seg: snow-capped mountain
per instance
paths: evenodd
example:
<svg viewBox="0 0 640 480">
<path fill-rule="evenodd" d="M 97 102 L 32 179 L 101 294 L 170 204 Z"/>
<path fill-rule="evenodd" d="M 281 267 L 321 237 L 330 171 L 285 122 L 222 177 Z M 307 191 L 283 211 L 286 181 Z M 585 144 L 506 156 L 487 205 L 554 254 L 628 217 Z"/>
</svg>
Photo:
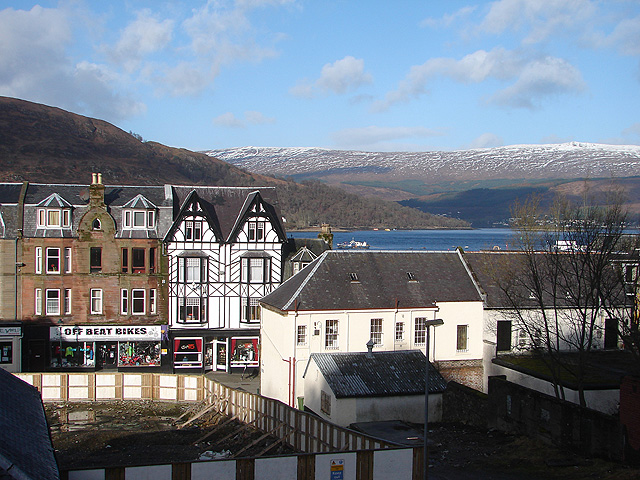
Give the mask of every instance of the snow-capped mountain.
<svg viewBox="0 0 640 480">
<path fill-rule="evenodd" d="M 562 144 L 542 145 L 520 145 L 492 148 L 454 151 L 412 152 L 373 152 L 334 150 L 318 148 L 245 147 L 221 150 L 212 150 L 203 152 L 255 173 L 279 176 L 313 177 L 317 178 L 340 177 L 339 181 L 374 179 L 399 181 L 405 179 L 420 180 L 427 183 L 455 180 L 466 180 L 580 178 L 620 178 L 640 175 L 640 146 L 626 146 L 571 142 Z"/>
</svg>

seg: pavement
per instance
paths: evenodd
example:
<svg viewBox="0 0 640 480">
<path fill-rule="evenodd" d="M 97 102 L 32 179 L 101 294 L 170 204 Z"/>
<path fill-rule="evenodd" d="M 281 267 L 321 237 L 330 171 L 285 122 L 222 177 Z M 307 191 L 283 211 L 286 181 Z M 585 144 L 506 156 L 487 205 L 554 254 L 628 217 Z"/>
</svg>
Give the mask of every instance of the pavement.
<svg viewBox="0 0 640 480">
<path fill-rule="evenodd" d="M 230 388 L 255 394 L 259 394 L 260 382 L 260 377 L 256 368 L 243 373 L 213 372 L 207 372 L 204 376 Z"/>
</svg>

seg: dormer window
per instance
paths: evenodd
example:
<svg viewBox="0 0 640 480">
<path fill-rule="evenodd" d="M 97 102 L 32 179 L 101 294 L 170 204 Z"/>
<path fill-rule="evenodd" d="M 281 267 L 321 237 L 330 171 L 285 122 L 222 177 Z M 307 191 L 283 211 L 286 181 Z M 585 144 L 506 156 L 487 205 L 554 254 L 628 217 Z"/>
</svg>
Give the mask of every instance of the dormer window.
<svg viewBox="0 0 640 480">
<path fill-rule="evenodd" d="M 155 205 L 147 200 L 143 195 L 139 194 L 123 206 L 123 229 L 154 229 L 156 224 L 155 216 L 156 214 L 156 209 Z"/>
<path fill-rule="evenodd" d="M 54 193 L 38 204 L 37 215 L 37 228 L 71 228 L 71 204 L 58 195 Z"/>
</svg>

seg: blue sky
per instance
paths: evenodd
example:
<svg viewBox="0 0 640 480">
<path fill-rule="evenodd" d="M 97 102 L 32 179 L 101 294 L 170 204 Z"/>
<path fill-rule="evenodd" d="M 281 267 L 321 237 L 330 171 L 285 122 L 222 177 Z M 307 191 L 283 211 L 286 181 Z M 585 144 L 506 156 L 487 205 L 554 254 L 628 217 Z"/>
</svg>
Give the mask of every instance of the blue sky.
<svg viewBox="0 0 640 480">
<path fill-rule="evenodd" d="M 375 151 L 426 151 L 574 141 L 640 145 L 640 2 L 633 0 L 498 0 L 493 2 L 405 0 L 308 0 L 164 1 L 160 0 L 0 2 L 0 94 L 42 103 L 111 122 L 117 126 L 163 144 L 197 150 L 246 146 L 315 147 Z"/>
</svg>

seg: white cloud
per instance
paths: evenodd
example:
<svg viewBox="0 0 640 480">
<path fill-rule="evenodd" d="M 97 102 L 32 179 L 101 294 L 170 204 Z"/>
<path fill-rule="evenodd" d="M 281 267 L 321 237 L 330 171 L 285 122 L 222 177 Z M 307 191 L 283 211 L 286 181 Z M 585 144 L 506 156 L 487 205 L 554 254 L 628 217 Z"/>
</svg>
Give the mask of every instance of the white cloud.
<svg viewBox="0 0 640 480">
<path fill-rule="evenodd" d="M 504 143 L 502 138 L 492 133 L 484 133 L 475 139 L 469 144 L 468 148 L 472 149 L 481 148 L 490 148 L 495 147 L 502 146 Z"/>
<path fill-rule="evenodd" d="M 275 118 L 269 117 L 264 116 L 261 112 L 257 111 L 245 111 L 245 117 L 248 123 L 253 125 L 272 124 L 276 122 Z"/>
<path fill-rule="evenodd" d="M 174 22 L 168 19 L 162 20 L 153 16 L 149 10 L 144 10 L 137 13 L 137 18 L 124 29 L 119 40 L 114 47 L 104 47 L 110 59 L 116 63 L 124 65 L 128 71 L 133 71 L 147 55 L 154 53 L 163 49 L 171 42 Z"/>
<path fill-rule="evenodd" d="M 388 93 L 383 100 L 374 103 L 374 111 L 384 111 L 396 103 L 407 102 L 426 93 L 429 81 L 434 78 L 444 76 L 462 84 L 478 83 L 491 79 L 515 82 L 510 86 L 497 92 L 489 101 L 505 106 L 534 108 L 540 99 L 553 94 L 575 91 L 581 91 L 584 87 L 584 83 L 578 70 L 563 59 L 553 57 L 537 58 L 530 58 L 528 54 L 518 51 L 512 51 L 501 48 L 496 48 L 490 51 L 479 50 L 458 60 L 450 58 L 433 58 L 421 65 L 411 67 L 405 79 L 400 82 L 397 89 Z"/>
<path fill-rule="evenodd" d="M 73 40 L 71 14 L 63 9 L 48 9 L 37 6 L 28 11 L 7 9 L 0 11 L 0 63 L 3 67 L 0 71 L 0 94 L 56 106 L 75 112 L 102 118 L 113 122 L 144 111 L 144 105 L 134 100 L 127 93 L 117 93 L 114 86 L 121 80 L 104 66 L 85 61 L 75 64 L 66 51 Z"/>
<path fill-rule="evenodd" d="M 295 96 L 309 98 L 313 96 L 318 92 L 332 92 L 338 94 L 343 94 L 373 81 L 373 77 L 364 70 L 364 60 L 355 58 L 352 56 L 346 56 L 342 59 L 338 60 L 331 64 L 325 64 L 321 71 L 320 77 L 314 82 L 303 80 L 290 89 L 290 93 Z"/>
<path fill-rule="evenodd" d="M 337 146 L 347 147 L 360 146 L 370 146 L 378 145 L 385 142 L 401 139 L 414 138 L 425 138 L 444 135 L 441 131 L 436 130 L 423 127 L 389 127 L 370 126 L 366 127 L 344 129 L 333 133 L 332 138 Z"/>
<path fill-rule="evenodd" d="M 626 136 L 629 135 L 640 136 L 640 122 L 636 123 L 635 123 L 623 130 L 622 134 Z"/>
<path fill-rule="evenodd" d="M 586 88 L 579 71 L 563 59 L 552 57 L 547 57 L 527 63 L 519 74 L 516 82 L 510 86 L 498 92 L 491 98 L 490 102 L 510 107 L 534 109 L 542 98 L 553 96 L 558 94 L 580 92 Z"/>
<path fill-rule="evenodd" d="M 445 14 L 442 18 L 436 19 L 431 17 L 423 20 L 420 24 L 420 26 L 425 27 L 436 27 L 440 26 L 449 27 L 455 22 L 461 19 L 466 18 L 472 14 L 476 10 L 477 6 L 467 6 L 462 8 L 451 14 Z"/>
<path fill-rule="evenodd" d="M 596 15 L 597 11 L 595 2 L 588 0 L 500 0 L 492 3 L 488 12 L 479 27 L 480 31 L 495 34 L 500 34 L 506 31 L 525 32 L 523 43 L 530 44 L 544 41 L 551 36 L 559 33 L 563 34 L 570 30 L 583 29 L 586 23 Z"/>
<path fill-rule="evenodd" d="M 640 55 L 640 15 L 633 18 L 626 18 L 617 23 L 609 35 L 600 32 L 593 34 L 590 38 L 591 43 L 596 47 L 605 48 L 616 48 L 622 55 L 636 56 Z"/>
<path fill-rule="evenodd" d="M 234 128 L 245 128 L 249 125 L 257 125 L 272 124 L 276 122 L 275 118 L 264 116 L 261 112 L 255 111 L 246 111 L 244 114 L 244 119 L 236 117 L 232 112 L 225 113 L 213 119 L 214 125 L 218 126 Z"/>
<path fill-rule="evenodd" d="M 228 112 L 214 118 L 213 121 L 214 125 L 226 127 L 239 128 L 244 128 L 244 122 L 236 117 L 232 112 Z"/>
</svg>

